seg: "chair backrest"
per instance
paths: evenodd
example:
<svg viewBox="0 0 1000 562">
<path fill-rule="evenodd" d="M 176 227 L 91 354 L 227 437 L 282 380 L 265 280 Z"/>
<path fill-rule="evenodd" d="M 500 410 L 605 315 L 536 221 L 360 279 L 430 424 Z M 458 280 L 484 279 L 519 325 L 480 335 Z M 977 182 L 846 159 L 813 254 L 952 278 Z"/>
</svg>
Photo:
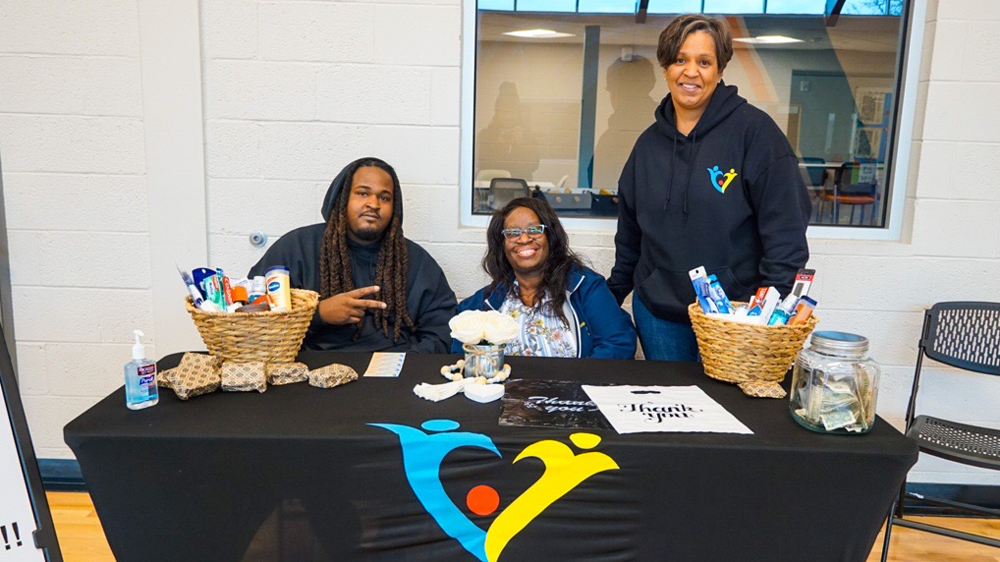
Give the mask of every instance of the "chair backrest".
<svg viewBox="0 0 1000 562">
<path fill-rule="evenodd" d="M 927 313 L 926 331 L 919 344 L 928 358 L 956 367 L 986 374 L 1000 375 L 1000 303 L 984 302 L 942 302 L 934 305 Z"/>
<path fill-rule="evenodd" d="M 836 171 L 834 175 L 834 181 L 837 186 L 837 194 L 840 196 L 869 196 L 875 198 L 877 191 L 877 184 L 873 182 L 859 182 L 855 183 L 853 179 L 855 170 L 860 170 L 861 164 L 857 162 L 844 162 Z"/>
<path fill-rule="evenodd" d="M 822 166 L 808 166 L 805 170 L 812 186 L 819 187 L 823 185 L 826 171 L 826 168 Z M 800 159 L 803 164 L 825 164 L 826 162 L 824 158 L 818 157 L 811 157 L 803 156 Z"/>
<path fill-rule="evenodd" d="M 476 181 L 485 182 L 491 181 L 494 178 L 510 178 L 511 176 L 510 172 L 506 170 L 496 169 L 483 169 L 478 172 L 476 176 Z"/>
<path fill-rule="evenodd" d="M 491 195 L 493 209 L 501 209 L 516 198 L 523 197 L 530 197 L 530 192 L 527 183 L 524 179 L 514 178 L 494 178 L 490 180 L 489 194 Z"/>
</svg>

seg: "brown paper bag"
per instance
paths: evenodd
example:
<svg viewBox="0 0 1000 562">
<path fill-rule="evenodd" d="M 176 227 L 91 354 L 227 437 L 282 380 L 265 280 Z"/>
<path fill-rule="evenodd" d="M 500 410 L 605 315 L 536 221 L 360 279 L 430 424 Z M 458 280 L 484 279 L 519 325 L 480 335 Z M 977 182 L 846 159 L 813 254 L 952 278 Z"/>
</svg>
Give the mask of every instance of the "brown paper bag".
<svg viewBox="0 0 1000 562">
<path fill-rule="evenodd" d="M 357 372 L 349 366 L 338 364 L 333 364 L 320 368 L 309 371 L 308 376 L 310 385 L 322 388 L 330 388 L 344 384 L 356 380 L 358 376 Z"/>
</svg>

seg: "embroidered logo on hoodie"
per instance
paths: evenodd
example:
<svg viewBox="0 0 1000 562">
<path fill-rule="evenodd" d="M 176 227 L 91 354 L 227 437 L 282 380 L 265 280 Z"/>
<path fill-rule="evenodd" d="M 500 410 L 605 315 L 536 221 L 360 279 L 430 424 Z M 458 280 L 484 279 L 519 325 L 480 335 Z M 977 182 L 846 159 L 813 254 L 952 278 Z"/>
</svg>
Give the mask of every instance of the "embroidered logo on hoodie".
<svg viewBox="0 0 1000 562">
<path fill-rule="evenodd" d="M 717 165 L 711 168 L 707 168 L 713 187 L 723 195 L 733 179 L 738 175 L 732 167 L 728 173 L 723 173 Z"/>
</svg>

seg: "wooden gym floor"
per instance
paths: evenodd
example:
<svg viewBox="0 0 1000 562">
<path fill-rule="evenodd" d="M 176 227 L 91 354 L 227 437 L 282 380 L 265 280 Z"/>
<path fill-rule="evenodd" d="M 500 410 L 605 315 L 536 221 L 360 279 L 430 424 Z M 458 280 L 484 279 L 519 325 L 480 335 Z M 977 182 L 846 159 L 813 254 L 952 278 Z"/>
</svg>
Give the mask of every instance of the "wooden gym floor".
<svg viewBox="0 0 1000 562">
<path fill-rule="evenodd" d="M 114 558 L 107 543 L 100 523 L 88 494 L 79 492 L 47 492 L 48 500 L 65 562 L 113 562 Z M 1000 562 L 1000 549 L 965 542 L 918 531 L 897 527 L 893 530 L 890 561 L 899 562 Z M 1000 538 L 1000 519 L 968 519 L 927 517 L 917 519 L 966 531 Z M 882 537 L 881 533 L 867 562 L 878 562 L 881 553 Z"/>
</svg>

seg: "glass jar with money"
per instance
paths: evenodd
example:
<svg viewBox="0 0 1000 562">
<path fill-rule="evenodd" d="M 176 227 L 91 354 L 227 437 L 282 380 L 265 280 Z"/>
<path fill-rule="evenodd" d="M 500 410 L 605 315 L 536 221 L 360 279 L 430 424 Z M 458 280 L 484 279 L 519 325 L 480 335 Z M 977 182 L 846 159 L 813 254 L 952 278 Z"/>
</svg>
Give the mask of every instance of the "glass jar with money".
<svg viewBox="0 0 1000 562">
<path fill-rule="evenodd" d="M 822 433 L 867 433 L 874 424 L 876 399 L 880 373 L 880 366 L 868 356 L 869 341 L 860 335 L 830 331 L 819 331 L 812 334 L 809 346 L 799 353 L 794 366 L 790 402 L 791 415 L 801 425 L 810 430 Z"/>
</svg>

